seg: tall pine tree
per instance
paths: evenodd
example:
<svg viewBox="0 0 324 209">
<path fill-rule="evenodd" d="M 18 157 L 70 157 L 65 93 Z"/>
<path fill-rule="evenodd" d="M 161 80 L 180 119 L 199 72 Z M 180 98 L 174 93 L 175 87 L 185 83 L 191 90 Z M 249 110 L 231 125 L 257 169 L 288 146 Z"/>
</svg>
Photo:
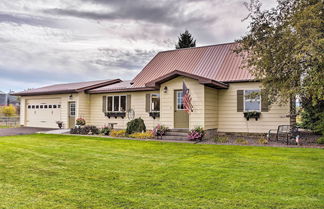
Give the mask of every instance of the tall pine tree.
<svg viewBox="0 0 324 209">
<path fill-rule="evenodd" d="M 180 37 L 178 37 L 178 43 L 176 45 L 176 49 L 185 48 L 195 47 L 196 45 L 196 40 L 194 40 L 192 36 L 188 31 L 189 30 L 185 30 L 185 32 L 181 34 L 180 33 Z"/>
</svg>

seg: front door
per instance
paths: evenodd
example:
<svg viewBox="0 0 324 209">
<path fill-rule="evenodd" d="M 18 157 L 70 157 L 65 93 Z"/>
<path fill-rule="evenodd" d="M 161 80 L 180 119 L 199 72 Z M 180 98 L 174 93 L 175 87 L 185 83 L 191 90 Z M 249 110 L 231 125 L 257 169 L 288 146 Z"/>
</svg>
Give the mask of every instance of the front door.
<svg viewBox="0 0 324 209">
<path fill-rule="evenodd" d="M 175 96 L 174 103 L 175 107 L 174 108 L 174 128 L 189 128 L 189 115 L 186 111 L 185 113 L 182 97 L 183 99 L 183 94 L 182 90 L 176 90 L 174 93 L 174 98 Z"/>
<path fill-rule="evenodd" d="M 69 114 L 69 128 L 71 128 L 75 127 L 75 123 L 76 107 L 76 103 L 74 102 L 69 102 L 69 112 L 68 110 Z"/>
</svg>

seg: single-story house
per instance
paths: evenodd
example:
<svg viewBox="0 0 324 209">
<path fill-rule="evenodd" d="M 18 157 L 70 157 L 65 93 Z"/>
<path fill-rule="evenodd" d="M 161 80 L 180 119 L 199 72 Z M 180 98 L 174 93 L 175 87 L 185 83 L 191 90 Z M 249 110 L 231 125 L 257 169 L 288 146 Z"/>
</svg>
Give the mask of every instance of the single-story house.
<svg viewBox="0 0 324 209">
<path fill-rule="evenodd" d="M 247 70 L 241 68 L 242 57 L 232 52 L 237 43 L 224 44 L 173 50 L 159 52 L 142 70 L 133 80 L 123 81 L 119 79 L 113 79 L 98 81 L 62 84 L 43 87 L 17 93 L 21 98 L 21 109 L 20 122 L 22 126 L 48 127 L 57 128 L 56 121 L 62 121 L 65 128 L 74 127 L 76 118 L 81 117 L 85 119 L 87 124 L 101 127 L 110 123 L 115 123 L 115 128 L 125 129 L 128 121 L 134 118 L 141 117 L 145 122 L 147 128 L 151 129 L 158 124 L 163 124 L 170 128 L 193 128 L 199 126 L 207 130 L 217 130 L 221 132 L 237 132 L 264 133 L 271 129 L 275 129 L 279 125 L 289 125 L 289 118 L 285 116 L 289 113 L 289 105 L 281 106 L 277 104 L 269 104 L 261 95 L 251 98 L 251 93 L 262 91 L 262 86 Z M 187 87 L 191 98 L 192 110 L 189 114 L 184 111 L 182 87 L 184 82 Z M 244 114 L 253 111 L 257 112 L 258 118 L 247 119 Z"/>
</svg>

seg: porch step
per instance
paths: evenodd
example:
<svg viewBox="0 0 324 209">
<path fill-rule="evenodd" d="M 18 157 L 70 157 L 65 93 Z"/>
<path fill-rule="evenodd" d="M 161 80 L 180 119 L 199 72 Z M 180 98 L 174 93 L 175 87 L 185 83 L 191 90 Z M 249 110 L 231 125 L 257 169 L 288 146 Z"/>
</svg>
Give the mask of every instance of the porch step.
<svg viewBox="0 0 324 209">
<path fill-rule="evenodd" d="M 176 136 L 164 135 L 163 137 L 162 135 L 162 140 L 188 140 L 187 136 Z"/>
<path fill-rule="evenodd" d="M 168 130 L 162 138 L 162 139 L 169 140 L 185 140 L 189 139 L 187 137 L 189 130 L 190 129 L 172 129 Z"/>
<path fill-rule="evenodd" d="M 185 137 L 189 134 L 187 132 L 166 132 L 165 135 L 168 136 L 183 136 Z"/>
<path fill-rule="evenodd" d="M 175 132 L 188 133 L 189 131 L 189 129 L 187 128 L 177 128 L 173 129 L 169 129 L 168 132 Z"/>
</svg>

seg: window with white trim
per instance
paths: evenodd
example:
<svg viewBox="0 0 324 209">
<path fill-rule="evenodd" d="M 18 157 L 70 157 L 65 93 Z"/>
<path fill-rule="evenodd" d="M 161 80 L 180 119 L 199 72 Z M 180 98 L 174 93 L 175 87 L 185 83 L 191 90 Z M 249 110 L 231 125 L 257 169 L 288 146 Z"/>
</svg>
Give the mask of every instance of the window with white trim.
<svg viewBox="0 0 324 209">
<path fill-rule="evenodd" d="M 176 101 L 177 99 L 176 108 L 178 110 L 182 110 L 184 109 L 183 98 L 183 92 L 182 90 L 180 91 L 176 91 Z"/>
<path fill-rule="evenodd" d="M 151 105 L 151 112 L 159 112 L 160 110 L 160 94 L 151 94 L 151 103 L 150 101 Z"/>
<path fill-rule="evenodd" d="M 261 111 L 261 101 L 260 90 L 254 89 L 256 90 L 244 90 L 244 112 L 259 111 Z"/>
<path fill-rule="evenodd" d="M 126 111 L 126 107 L 127 101 L 126 103 L 127 97 L 123 95 L 119 95 L 117 96 L 108 96 L 107 99 L 107 111 L 110 112 L 124 112 Z"/>
</svg>

